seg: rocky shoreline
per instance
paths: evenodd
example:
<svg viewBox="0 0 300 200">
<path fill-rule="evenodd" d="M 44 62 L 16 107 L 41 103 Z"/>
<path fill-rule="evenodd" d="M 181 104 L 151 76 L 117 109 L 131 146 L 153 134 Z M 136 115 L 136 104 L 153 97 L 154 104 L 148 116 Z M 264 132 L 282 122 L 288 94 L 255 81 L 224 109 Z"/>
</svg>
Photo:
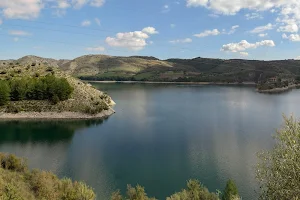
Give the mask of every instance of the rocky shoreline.
<svg viewBox="0 0 300 200">
<path fill-rule="evenodd" d="M 75 112 L 21 112 L 13 114 L 14 113 L 7 113 L 1 112 L 0 115 L 0 120 L 44 120 L 63 119 L 98 119 L 105 118 L 115 113 L 115 112 L 111 107 L 109 110 L 105 110 L 95 115 L 91 115 L 83 113 Z"/>
<path fill-rule="evenodd" d="M 217 82 L 162 82 L 144 81 L 95 81 L 81 80 L 85 82 L 96 83 L 122 83 L 131 84 L 135 83 L 142 84 L 170 84 L 195 85 L 245 85 L 254 86 L 257 84 L 253 82 L 246 82 L 240 83 L 234 82 L 236 83 Z"/>
<path fill-rule="evenodd" d="M 293 84 L 295 85 L 291 85 L 287 87 L 279 88 L 275 88 L 267 90 L 261 90 L 257 89 L 256 91 L 260 93 L 270 93 L 268 94 L 279 93 L 286 92 L 292 89 L 294 89 L 300 87 L 300 84 Z"/>
</svg>

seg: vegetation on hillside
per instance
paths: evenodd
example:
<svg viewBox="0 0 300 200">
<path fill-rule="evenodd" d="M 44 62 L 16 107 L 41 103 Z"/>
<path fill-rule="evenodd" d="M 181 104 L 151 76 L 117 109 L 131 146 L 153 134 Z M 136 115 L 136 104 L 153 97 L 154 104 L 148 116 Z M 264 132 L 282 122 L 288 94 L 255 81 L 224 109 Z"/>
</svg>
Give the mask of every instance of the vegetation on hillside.
<svg viewBox="0 0 300 200">
<path fill-rule="evenodd" d="M 89 55 L 87 56 L 83 56 L 59 65 L 63 70 L 75 76 L 85 80 L 98 80 L 129 81 L 146 81 L 201 82 L 215 82 L 232 83 L 253 82 L 258 83 L 267 79 L 275 76 L 286 79 L 294 79 L 298 76 L 300 76 L 300 61 L 296 60 L 262 61 L 234 59 L 230 60 L 202 58 L 184 59 L 173 59 L 161 60 L 151 57 L 117 57 L 101 55 Z"/>
<path fill-rule="evenodd" d="M 90 187 L 85 184 L 81 182 L 73 182 L 69 179 L 58 179 L 55 175 L 50 172 L 41 171 L 37 170 L 32 170 L 32 171 L 27 168 L 26 161 L 23 159 L 18 158 L 13 155 L 7 155 L 0 153 L 0 199 L 3 200 L 43 200 L 41 199 L 50 200 L 92 200 L 96 199 L 96 195 Z"/>
<path fill-rule="evenodd" d="M 182 190 L 181 192 L 178 192 L 165 199 L 167 200 L 220 200 L 220 192 L 212 193 L 204 186 L 197 180 L 189 180 L 187 183 L 187 188 Z M 138 185 L 135 187 L 130 186 L 132 185 L 128 185 L 127 188 L 127 192 L 125 197 L 123 197 L 119 191 L 114 192 L 111 197 L 111 200 L 155 200 L 155 198 L 151 198 L 147 196 L 145 190 L 142 186 Z M 238 194 L 236 186 L 234 182 L 230 180 L 227 184 L 222 197 L 222 200 L 239 200 L 240 198 Z"/>
<path fill-rule="evenodd" d="M 59 69 L 56 65 L 56 61 L 52 59 L 45 59 L 31 56 L 22 58 L 17 61 L 4 61 L 0 62 L 0 112 L 17 113 L 22 111 L 29 112 L 75 112 L 86 113 L 92 115 L 98 114 L 104 110 L 109 110 L 110 106 L 113 102 L 108 95 L 94 88 L 89 83 L 84 83 L 77 79 L 72 77 Z M 58 63 L 65 63 L 62 61 Z"/>
<path fill-rule="evenodd" d="M 32 77 L 14 78 L 7 80 L 0 81 L 0 92 L 1 90 L 0 97 L 0 104 L 3 105 L 9 101 L 36 100 L 48 100 L 55 104 L 59 102 L 59 101 L 63 101 L 69 99 L 73 91 L 73 89 L 66 79 L 67 78 L 58 78 L 52 75 L 48 75 L 44 77 Z"/>
</svg>

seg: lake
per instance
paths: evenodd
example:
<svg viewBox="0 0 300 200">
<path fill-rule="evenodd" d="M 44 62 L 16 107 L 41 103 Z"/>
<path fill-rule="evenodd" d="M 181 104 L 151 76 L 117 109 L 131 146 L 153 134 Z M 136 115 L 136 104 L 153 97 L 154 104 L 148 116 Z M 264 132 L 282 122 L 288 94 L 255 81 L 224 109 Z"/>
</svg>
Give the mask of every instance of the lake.
<svg viewBox="0 0 300 200">
<path fill-rule="evenodd" d="M 240 194 L 245 200 L 257 199 L 257 183 L 255 179 L 254 168 L 257 162 L 256 152 L 270 149 L 274 143 L 272 136 L 282 123 L 282 114 L 300 116 L 300 90 L 294 90 L 286 93 L 273 95 L 256 93 L 253 87 L 223 86 L 139 84 L 93 84 L 99 89 L 107 92 L 117 104 L 115 107 L 116 113 L 106 120 L 34 122 L 0 122 L 0 151 L 13 153 L 19 156 L 28 158 L 28 162 L 31 168 L 38 168 L 52 171 L 60 177 L 70 177 L 74 180 L 82 180 L 95 189 L 98 199 L 103 200 L 109 199 L 111 193 L 118 188 L 125 192 L 126 184 L 139 184 L 145 186 L 147 194 L 162 199 L 186 186 L 186 180 L 193 178 L 199 179 L 210 191 L 223 190 L 228 179 L 234 179 L 237 183 Z"/>
</svg>

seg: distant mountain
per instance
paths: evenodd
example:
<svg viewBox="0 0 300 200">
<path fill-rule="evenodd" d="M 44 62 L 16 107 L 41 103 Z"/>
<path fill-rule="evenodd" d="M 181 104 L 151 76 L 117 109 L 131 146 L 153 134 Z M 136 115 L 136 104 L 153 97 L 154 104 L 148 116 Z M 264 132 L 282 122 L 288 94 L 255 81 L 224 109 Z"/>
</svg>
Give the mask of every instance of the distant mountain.
<svg viewBox="0 0 300 200">
<path fill-rule="evenodd" d="M 191 59 L 181 59 L 175 58 L 164 60 L 160 60 L 154 57 L 138 56 L 123 57 L 103 55 L 85 55 L 72 60 L 58 60 L 35 57 L 36 56 L 26 56 L 16 61 L 22 64 L 29 64 L 33 62 L 44 62 L 54 66 L 58 66 L 64 71 L 76 77 L 87 80 L 115 80 L 119 81 L 126 80 L 149 81 L 180 81 L 211 82 L 257 82 L 262 79 L 267 79 L 275 76 L 292 79 L 300 75 L 300 60 L 289 60 L 267 61 L 252 60 L 232 59 L 231 60 L 203 58 L 199 57 Z"/>
<path fill-rule="evenodd" d="M 149 81 L 181 81 L 216 82 L 256 82 L 262 79 L 266 79 L 274 76 L 278 76 L 284 78 L 295 78 L 296 76 L 300 76 L 300 61 L 296 60 L 261 61 L 257 60 L 251 60 L 233 59 L 229 60 L 219 59 L 201 58 L 201 57 L 190 59 L 179 59 L 175 58 L 164 60 L 160 60 L 154 57 L 133 56 L 129 57 L 118 57 L 102 55 L 90 55 L 80 57 L 60 65 L 61 68 L 74 76 L 89 80 L 126 80 Z"/>
</svg>

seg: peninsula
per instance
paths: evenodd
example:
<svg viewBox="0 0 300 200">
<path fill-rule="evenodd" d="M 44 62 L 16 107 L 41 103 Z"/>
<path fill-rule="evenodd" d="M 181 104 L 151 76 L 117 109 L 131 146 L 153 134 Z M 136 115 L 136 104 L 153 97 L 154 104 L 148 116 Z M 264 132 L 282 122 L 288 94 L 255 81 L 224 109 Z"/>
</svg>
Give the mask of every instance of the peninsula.
<svg viewBox="0 0 300 200">
<path fill-rule="evenodd" d="M 81 81 L 64 72 L 50 60 L 32 56 L 28 56 L 18 60 L 13 60 L 1 61 L 0 66 L 0 119 L 79 119 L 102 118 L 110 115 L 114 113 L 113 107 L 114 101 L 106 94 L 94 88 L 89 84 Z"/>
</svg>

